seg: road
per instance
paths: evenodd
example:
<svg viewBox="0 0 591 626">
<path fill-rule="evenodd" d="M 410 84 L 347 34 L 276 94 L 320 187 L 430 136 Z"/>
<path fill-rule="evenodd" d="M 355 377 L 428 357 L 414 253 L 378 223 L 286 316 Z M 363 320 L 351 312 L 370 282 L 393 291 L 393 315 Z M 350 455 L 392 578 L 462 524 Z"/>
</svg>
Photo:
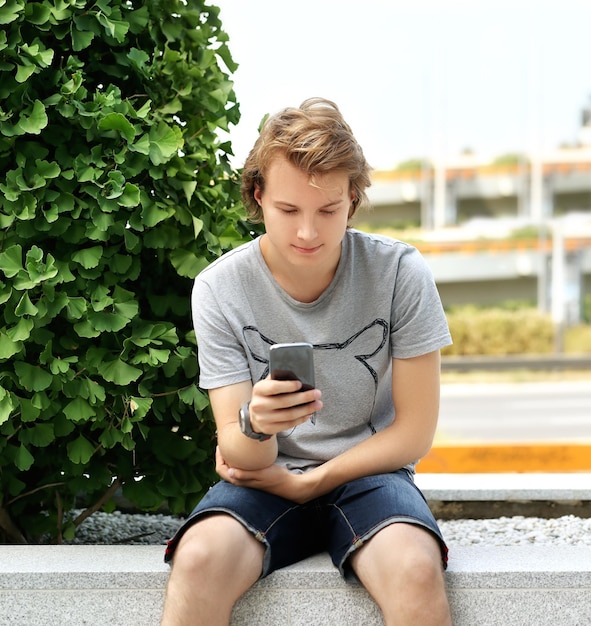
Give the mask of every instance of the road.
<svg viewBox="0 0 591 626">
<path fill-rule="evenodd" d="M 442 386 L 440 416 L 436 442 L 443 444 L 469 442 L 507 442 L 522 443 L 526 442 L 581 443 L 591 444 L 591 385 L 591 381 L 500 384 L 448 384 Z"/>
</svg>

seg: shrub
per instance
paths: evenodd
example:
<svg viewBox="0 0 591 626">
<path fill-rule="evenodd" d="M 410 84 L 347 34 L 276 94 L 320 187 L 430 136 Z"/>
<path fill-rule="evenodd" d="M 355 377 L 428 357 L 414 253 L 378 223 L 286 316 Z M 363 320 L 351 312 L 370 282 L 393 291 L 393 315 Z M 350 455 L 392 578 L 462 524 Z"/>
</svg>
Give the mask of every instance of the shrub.
<svg viewBox="0 0 591 626">
<path fill-rule="evenodd" d="M 551 353 L 554 347 L 554 328 L 550 316 L 541 314 L 533 309 L 510 310 L 506 309 L 479 309 L 475 307 L 465 306 L 446 313 L 454 344 L 442 350 L 442 355 L 497 355 Z"/>
<path fill-rule="evenodd" d="M 188 512 L 214 478 L 212 458 L 214 431 L 207 398 L 197 387 L 196 346 L 190 318 L 191 279 L 212 259 L 249 237 L 239 209 L 239 192 L 228 159 L 231 147 L 219 139 L 217 131 L 237 122 L 240 114 L 227 72 L 235 69 L 216 9 L 201 1 L 77 0 L 10 0 L 0 4 L 0 305 L 0 530 L 7 541 L 38 541 L 42 536 L 70 537 L 84 517 L 101 506 L 112 508 L 111 496 L 122 486 L 123 494 L 140 509 L 152 511 L 166 502 L 173 513 Z M 66 521 L 77 495 L 88 509 L 76 521 Z"/>
</svg>

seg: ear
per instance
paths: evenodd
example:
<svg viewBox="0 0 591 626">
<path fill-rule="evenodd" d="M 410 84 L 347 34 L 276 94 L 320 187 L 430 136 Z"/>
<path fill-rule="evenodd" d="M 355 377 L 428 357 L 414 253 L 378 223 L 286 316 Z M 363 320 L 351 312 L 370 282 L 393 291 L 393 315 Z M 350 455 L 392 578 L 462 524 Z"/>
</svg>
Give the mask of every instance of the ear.
<svg viewBox="0 0 591 626">
<path fill-rule="evenodd" d="M 350 219 L 353 215 L 355 211 L 355 192 L 352 190 L 350 194 L 350 205 L 348 213 L 348 219 Z"/>
<path fill-rule="evenodd" d="M 258 183 L 255 183 L 253 196 L 256 202 L 262 207 L 262 195 L 260 187 Z"/>
</svg>

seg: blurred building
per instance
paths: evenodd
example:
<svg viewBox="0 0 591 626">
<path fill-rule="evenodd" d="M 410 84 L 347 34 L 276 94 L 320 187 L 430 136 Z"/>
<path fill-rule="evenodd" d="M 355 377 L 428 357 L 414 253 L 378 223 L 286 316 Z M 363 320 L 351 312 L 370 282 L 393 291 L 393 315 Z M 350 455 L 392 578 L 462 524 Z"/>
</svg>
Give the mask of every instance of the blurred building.
<svg viewBox="0 0 591 626">
<path fill-rule="evenodd" d="M 519 218 L 525 223 L 534 224 L 569 213 L 591 213 L 591 111 L 585 112 L 586 125 L 581 128 L 580 137 L 581 141 L 577 146 L 561 148 L 537 158 L 529 158 L 525 155 L 508 155 L 490 163 L 480 162 L 474 154 L 464 154 L 453 161 L 437 167 L 418 161 L 413 165 L 389 171 L 375 171 L 368 195 L 373 209 L 363 218 L 373 224 L 415 225 L 429 230 L 464 224 L 473 219 L 494 217 Z"/>
<path fill-rule="evenodd" d="M 488 163 L 482 162 L 472 153 L 463 154 L 452 162 L 434 165 L 419 161 L 409 162 L 392 171 L 376 171 L 368 194 L 373 208 L 361 218 L 371 226 L 421 227 L 425 234 L 424 243 L 418 245 L 432 268 L 445 305 L 468 303 L 492 304 L 511 299 L 536 301 L 540 309 L 551 312 L 558 323 L 572 324 L 580 321 L 586 295 L 591 294 L 591 106 L 582 111 L 582 121 L 577 145 L 562 147 L 543 155 L 506 155 Z M 520 230 L 523 236 L 519 239 L 502 237 Z"/>
</svg>

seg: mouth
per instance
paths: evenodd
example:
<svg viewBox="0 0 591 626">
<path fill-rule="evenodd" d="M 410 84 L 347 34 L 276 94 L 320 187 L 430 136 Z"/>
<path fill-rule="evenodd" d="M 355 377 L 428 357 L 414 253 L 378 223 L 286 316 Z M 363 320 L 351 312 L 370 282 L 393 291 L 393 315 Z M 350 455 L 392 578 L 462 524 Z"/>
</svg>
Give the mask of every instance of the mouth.
<svg viewBox="0 0 591 626">
<path fill-rule="evenodd" d="M 316 253 L 319 249 L 320 251 L 321 246 L 308 247 L 304 247 L 296 246 L 294 244 L 293 248 L 297 253 L 305 255 L 310 255 Z"/>
</svg>

